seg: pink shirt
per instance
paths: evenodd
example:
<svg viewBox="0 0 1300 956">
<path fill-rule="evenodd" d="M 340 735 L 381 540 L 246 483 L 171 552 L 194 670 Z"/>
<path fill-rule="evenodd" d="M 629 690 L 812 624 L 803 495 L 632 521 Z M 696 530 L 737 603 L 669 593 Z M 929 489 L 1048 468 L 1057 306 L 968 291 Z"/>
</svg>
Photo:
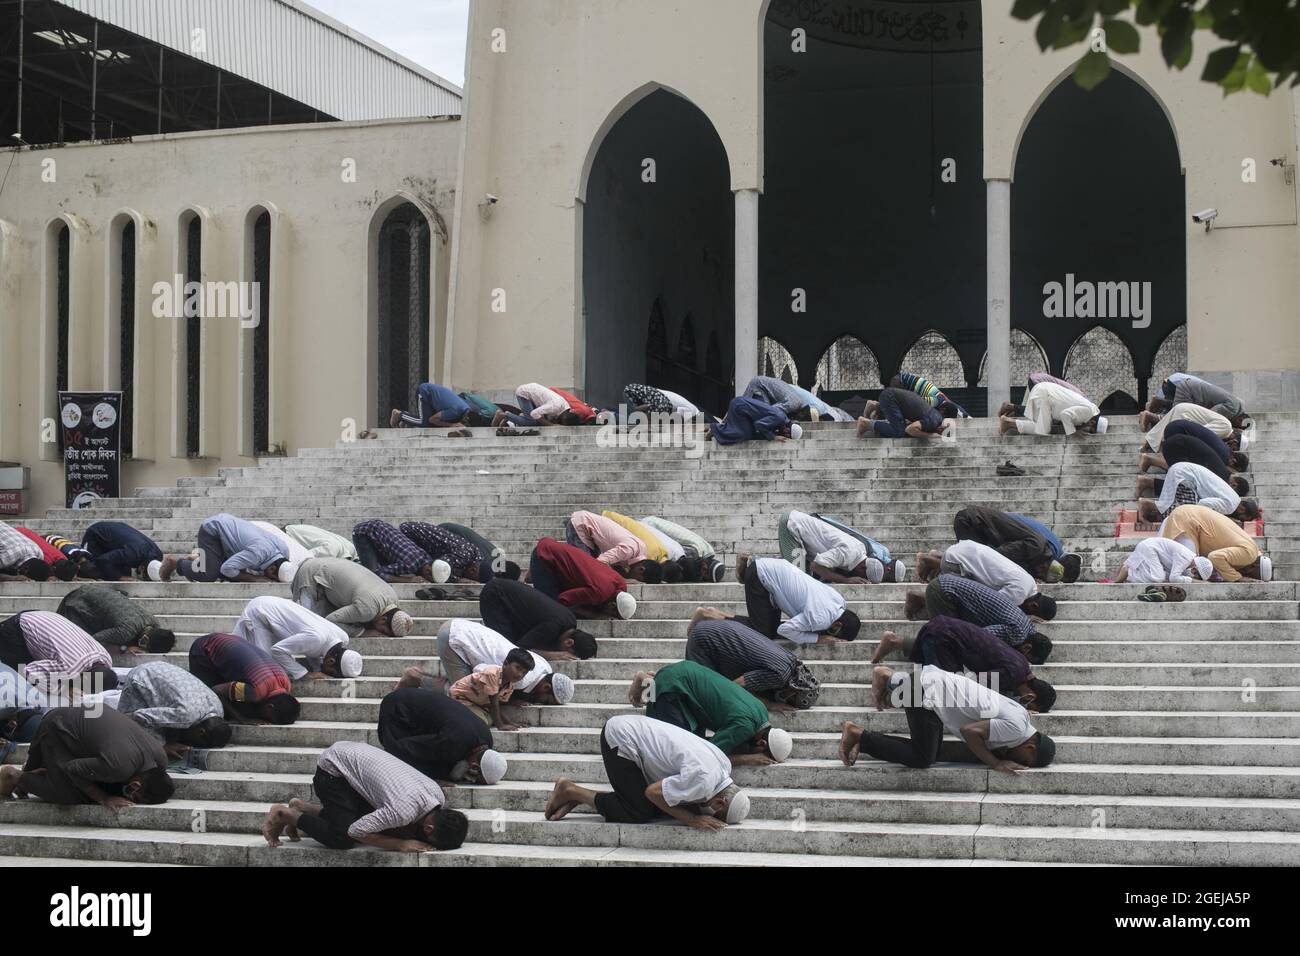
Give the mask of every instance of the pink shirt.
<svg viewBox="0 0 1300 956">
<path fill-rule="evenodd" d="M 514 688 L 513 683 L 502 686 L 501 677 L 503 670 L 501 666 L 492 665 L 482 667 L 457 681 L 451 686 L 449 694 L 453 699 L 475 704 L 485 708 L 490 706 L 492 697 L 496 696 L 502 704 L 511 698 Z"/>
<path fill-rule="evenodd" d="M 516 395 L 525 398 L 535 406 L 532 417 L 539 421 L 544 417 L 556 417 L 570 410 L 569 403 L 560 395 L 551 389 L 537 383 L 532 383 L 519 386 L 516 390 Z"/>
<path fill-rule="evenodd" d="M 578 511 L 573 513 L 570 520 L 577 536 L 584 545 L 597 550 L 597 560 L 609 565 L 620 564 L 630 565 L 646 559 L 646 548 L 641 540 L 612 520 L 588 511 Z"/>
</svg>

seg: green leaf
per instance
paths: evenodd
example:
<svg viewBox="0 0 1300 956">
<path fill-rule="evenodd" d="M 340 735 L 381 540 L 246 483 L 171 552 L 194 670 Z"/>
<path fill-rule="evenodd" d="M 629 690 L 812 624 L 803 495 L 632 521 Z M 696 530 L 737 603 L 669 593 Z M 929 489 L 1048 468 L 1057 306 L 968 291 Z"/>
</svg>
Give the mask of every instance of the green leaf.
<svg viewBox="0 0 1300 956">
<path fill-rule="evenodd" d="M 1053 45 L 1053 49 L 1061 49 L 1076 45 L 1088 38 L 1093 28 L 1091 13 L 1078 20 L 1066 20 L 1063 24 Z"/>
<path fill-rule="evenodd" d="M 1225 46 L 1215 50 L 1208 55 L 1201 79 L 1208 82 L 1219 83 L 1234 69 L 1243 55 L 1239 46 Z"/>
<path fill-rule="evenodd" d="M 1139 50 L 1140 40 L 1137 29 L 1125 20 L 1109 19 L 1103 22 L 1104 29 L 1108 48 L 1118 53 L 1125 54 L 1135 53 Z"/>
<path fill-rule="evenodd" d="M 1041 50 L 1045 51 L 1052 46 L 1061 29 L 1064 18 L 1064 5 L 1058 2 L 1053 4 L 1042 16 L 1035 31 L 1036 40 Z"/>
<path fill-rule="evenodd" d="M 1272 89 L 1272 84 L 1267 71 L 1259 61 L 1255 60 L 1247 72 L 1246 79 L 1246 85 L 1251 91 L 1264 96 L 1268 96 Z"/>
<path fill-rule="evenodd" d="M 1161 41 L 1161 50 L 1166 63 L 1174 67 L 1180 59 L 1190 60 L 1190 41 L 1192 30 L 1192 21 L 1189 11 L 1185 8 L 1179 7 L 1171 11 L 1163 21 L 1164 32 Z"/>
<path fill-rule="evenodd" d="M 1131 5 L 1130 0 L 1100 0 L 1098 7 L 1098 11 L 1105 17 L 1111 17 L 1130 8 Z"/>
<path fill-rule="evenodd" d="M 1243 18 L 1234 14 L 1224 17 L 1217 18 L 1213 29 L 1215 34 L 1222 39 L 1230 41 L 1236 41 L 1242 39 L 1245 32 L 1245 24 Z"/>
<path fill-rule="evenodd" d="M 1082 89 L 1091 91 L 1108 76 L 1111 68 L 1109 58 L 1106 54 L 1090 51 L 1080 60 L 1074 72 L 1074 80 Z"/>
<path fill-rule="evenodd" d="M 1135 20 L 1137 24 L 1144 26 L 1148 26 L 1156 23 L 1159 18 L 1161 12 L 1157 3 L 1152 0 L 1140 0 L 1135 15 Z"/>
<path fill-rule="evenodd" d="M 1213 14 L 1206 10 L 1198 10 L 1193 12 L 1193 23 L 1195 29 L 1212 29 L 1215 21 Z"/>
<path fill-rule="evenodd" d="M 1022 20 L 1030 20 L 1048 8 L 1048 0 L 1015 0 L 1011 13 L 1014 18 Z"/>
</svg>

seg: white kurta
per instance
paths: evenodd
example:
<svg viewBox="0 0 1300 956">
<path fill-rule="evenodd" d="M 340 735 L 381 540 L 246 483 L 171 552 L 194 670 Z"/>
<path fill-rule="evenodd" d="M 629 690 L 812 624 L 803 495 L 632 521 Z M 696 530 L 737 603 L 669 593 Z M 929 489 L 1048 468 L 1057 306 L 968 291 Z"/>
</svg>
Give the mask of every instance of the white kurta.
<svg viewBox="0 0 1300 956">
<path fill-rule="evenodd" d="M 1161 537 L 1152 537 L 1141 540 L 1123 563 L 1128 572 L 1128 581 L 1141 584 L 1171 583 L 1190 583 L 1195 579 L 1188 573 L 1196 556 L 1195 552 L 1174 540 Z"/>
<path fill-rule="evenodd" d="M 1225 515 L 1231 515 L 1241 504 L 1240 496 L 1224 481 L 1203 466 L 1190 462 L 1179 462 L 1171 466 L 1166 474 L 1157 506 L 1163 514 L 1173 508 L 1178 487 L 1183 484 L 1191 486 L 1197 496 L 1197 503 Z"/>
<path fill-rule="evenodd" d="M 944 554 L 944 560 L 960 567 L 962 576 L 979 582 L 1001 593 L 1018 606 L 1039 590 L 1036 582 L 1029 573 L 994 549 L 973 540 L 964 540 L 950 546 Z"/>
<path fill-rule="evenodd" d="M 336 644 L 348 644 L 349 636 L 343 629 L 289 599 L 266 595 L 251 599 L 232 632 L 242 639 L 268 652 L 285 670 L 291 679 L 299 680 L 310 671 L 297 661 L 298 657 L 305 657 L 313 670 L 319 670 L 325 656 Z"/>
<path fill-rule="evenodd" d="M 284 531 L 269 522 L 259 521 L 252 521 L 251 524 L 273 536 L 286 546 L 289 553 L 289 560 L 293 565 L 298 565 L 314 556 L 307 549 Z"/>
<path fill-rule="evenodd" d="M 1158 451 L 1163 441 L 1164 430 L 1171 422 L 1183 420 L 1190 421 L 1203 425 L 1220 438 L 1226 439 L 1230 437 L 1233 431 L 1231 423 L 1227 418 L 1211 409 L 1189 403 L 1182 403 L 1175 406 L 1154 426 L 1146 434 L 1146 441 L 1153 450 Z"/>
<path fill-rule="evenodd" d="M 359 556 L 353 542 L 344 536 L 310 525 L 289 525 L 285 530 L 289 537 L 307 549 L 313 557 L 332 557 L 359 562 Z"/>
<path fill-rule="evenodd" d="M 1020 434 L 1050 435 L 1053 422 L 1060 420 L 1066 434 L 1070 435 L 1100 413 L 1099 407 L 1085 397 L 1072 390 L 1051 382 L 1044 382 L 1037 385 L 1030 391 L 1025 404 L 1025 418 L 1017 420 L 1017 427 Z"/>
<path fill-rule="evenodd" d="M 803 547 L 809 562 L 831 570 L 849 572 L 867 559 L 867 549 L 862 542 L 827 523 L 803 512 L 790 511 L 787 518 L 787 528 Z"/>
</svg>

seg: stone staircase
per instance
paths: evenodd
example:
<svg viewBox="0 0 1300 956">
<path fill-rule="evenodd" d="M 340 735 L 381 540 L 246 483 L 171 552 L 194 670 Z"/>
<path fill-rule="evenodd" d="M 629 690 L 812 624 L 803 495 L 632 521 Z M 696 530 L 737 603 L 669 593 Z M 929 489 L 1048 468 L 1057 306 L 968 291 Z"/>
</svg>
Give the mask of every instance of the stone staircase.
<svg viewBox="0 0 1300 956">
<path fill-rule="evenodd" d="M 739 584 L 632 586 L 641 603 L 636 620 L 592 624 L 601 647 L 598 659 L 556 665 L 579 681 L 574 703 L 517 710 L 521 731 L 494 735 L 511 762 L 507 779 L 492 787 L 457 786 L 448 799 L 471 817 L 470 841 L 457 853 L 408 856 L 360 849 L 341 855 L 305 842 L 272 852 L 257 833 L 269 803 L 307 796 L 316 754 L 337 739 L 376 741 L 378 703 L 405 665 L 438 670 L 433 637 L 443 620 L 478 615 L 474 600 L 417 601 L 411 585 L 398 588 L 417 625 L 409 639 L 359 639 L 366 674 L 355 682 L 317 682 L 303 688 L 302 720 L 290 727 L 237 727 L 232 746 L 209 753 L 206 772 L 177 777 L 177 797 L 162 806 L 109 811 L 11 802 L 0 806 L 0 861 L 88 860 L 150 864 L 632 865 L 1294 864 L 1300 862 L 1300 600 L 1296 582 L 1300 502 L 1289 483 L 1288 457 L 1300 453 L 1300 416 L 1261 417 L 1251 479 L 1266 514 L 1267 548 L 1286 581 L 1192 587 L 1186 604 L 1148 605 L 1134 601 L 1140 587 L 1083 582 L 1047 588 L 1061 603 L 1058 618 L 1044 628 L 1056 644 L 1050 664 L 1036 670 L 1058 687 L 1058 706 L 1035 722 L 1059 741 L 1057 763 L 1013 778 L 970 765 L 940 764 L 922 772 L 865 760 L 847 769 L 836 758 L 838 729 L 846 718 L 889 733 L 905 730 L 902 713 L 867 711 L 868 657 L 881 630 L 913 631 L 900 612 L 905 585 L 855 586 L 842 589 L 864 624 L 859 642 L 802 650 L 824 687 L 818 708 L 773 719 L 796 735 L 796 755 L 780 767 L 738 769 L 737 781 L 751 789 L 755 810 L 746 824 L 709 835 L 673 825 L 615 826 L 587 813 L 549 824 L 540 815 L 552 781 L 561 775 L 604 788 L 598 733 L 605 718 L 624 711 L 630 675 L 682 658 L 687 617 L 701 603 L 741 611 Z M 382 432 L 380 439 L 315 450 L 100 504 L 86 512 L 52 512 L 31 526 L 75 536 L 92 520 L 127 519 L 169 550 L 189 550 L 201 520 L 221 509 L 278 523 L 309 522 L 344 533 L 362 518 L 454 520 L 469 524 L 523 564 L 538 536 L 561 536 L 564 518 L 577 507 L 663 515 L 695 528 L 725 553 L 775 554 L 777 515 L 791 508 L 835 514 L 883 541 L 910 564 L 916 549 L 950 544 L 952 515 L 964 503 L 986 503 L 1035 515 L 1051 525 L 1070 548 L 1086 552 L 1085 579 L 1112 577 L 1126 549 L 1112 537 L 1117 511 L 1132 504 L 1139 435 L 1131 419 L 1119 419 L 1106 436 L 1075 440 L 997 437 L 989 421 L 962 422 L 955 444 L 855 440 L 851 427 L 813 426 L 804 442 L 706 449 L 601 447 L 595 430 L 548 430 L 541 438 L 452 440 L 428 433 Z M 182 666 L 194 636 L 230 628 L 247 600 L 258 593 L 288 593 L 282 585 L 125 584 L 181 638 L 170 659 Z M 0 614 L 56 606 L 69 584 L 0 585 Z M 1029 471 L 1024 478 L 997 478 L 993 467 L 1008 457 Z"/>
</svg>

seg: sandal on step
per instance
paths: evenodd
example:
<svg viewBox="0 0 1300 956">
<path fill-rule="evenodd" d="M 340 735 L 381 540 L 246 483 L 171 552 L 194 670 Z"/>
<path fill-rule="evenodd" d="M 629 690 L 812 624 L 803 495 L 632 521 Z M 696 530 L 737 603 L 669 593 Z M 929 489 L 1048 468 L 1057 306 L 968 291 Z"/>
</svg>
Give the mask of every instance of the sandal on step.
<svg viewBox="0 0 1300 956">
<path fill-rule="evenodd" d="M 1186 600 L 1186 591 L 1181 587 L 1173 585 L 1152 585 L 1147 588 L 1144 593 L 1138 596 L 1137 600 L 1149 603 L 1178 603 Z"/>
</svg>

